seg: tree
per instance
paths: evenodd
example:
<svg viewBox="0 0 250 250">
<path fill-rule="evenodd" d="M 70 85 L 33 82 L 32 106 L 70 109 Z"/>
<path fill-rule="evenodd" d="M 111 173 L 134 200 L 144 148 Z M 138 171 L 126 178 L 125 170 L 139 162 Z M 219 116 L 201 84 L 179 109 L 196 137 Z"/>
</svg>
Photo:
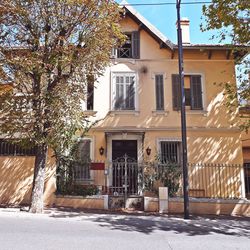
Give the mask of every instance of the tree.
<svg viewBox="0 0 250 250">
<path fill-rule="evenodd" d="M 43 212 L 43 197 L 46 159 L 49 146 L 56 151 L 64 150 L 71 142 L 74 134 L 88 125 L 88 119 L 84 114 L 82 106 L 85 99 L 88 79 L 96 79 L 109 63 L 111 50 L 114 45 L 124 39 L 119 29 L 120 14 L 118 5 L 112 0 L 105 1 L 101 0 L 1 0 L 0 5 L 0 82 L 13 87 L 1 92 L 0 117 L 0 131 L 7 138 L 14 138 L 27 146 L 34 146 L 38 149 L 35 157 L 34 176 L 30 212 Z"/>
<path fill-rule="evenodd" d="M 238 68 L 239 73 L 238 78 L 238 86 L 236 87 L 225 83 L 225 90 L 228 97 L 228 101 L 227 103 L 228 107 L 238 107 L 240 101 L 241 106 L 245 103 L 249 105 L 250 103 L 250 88 L 249 79 L 250 67 L 249 56 L 243 56 L 249 53 L 250 35 L 250 17 L 250 2 L 245 0 L 212 0 L 211 4 L 203 6 L 203 13 L 205 17 L 206 21 L 206 25 L 201 27 L 202 31 L 217 29 L 219 30 L 218 37 L 220 38 L 220 42 L 224 42 L 229 40 L 231 46 L 234 54 L 236 64 L 239 65 Z M 250 126 L 250 119 L 248 119 L 240 125 L 242 129 L 248 129 Z"/>
</svg>

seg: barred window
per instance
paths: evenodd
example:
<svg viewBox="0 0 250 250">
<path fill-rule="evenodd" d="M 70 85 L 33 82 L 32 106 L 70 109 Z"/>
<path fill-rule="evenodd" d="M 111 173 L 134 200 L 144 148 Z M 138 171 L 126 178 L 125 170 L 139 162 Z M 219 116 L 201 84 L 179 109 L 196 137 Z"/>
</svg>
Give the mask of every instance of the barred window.
<svg viewBox="0 0 250 250">
<path fill-rule="evenodd" d="M 0 139 L 0 156 L 35 156 L 37 151 L 36 147 L 29 148 L 23 147 L 22 146 L 18 144 L 13 142 L 14 141 L 8 140 Z"/>
<path fill-rule="evenodd" d="M 160 141 L 160 158 L 163 163 L 179 163 L 180 161 L 180 142 L 176 141 Z"/>
</svg>

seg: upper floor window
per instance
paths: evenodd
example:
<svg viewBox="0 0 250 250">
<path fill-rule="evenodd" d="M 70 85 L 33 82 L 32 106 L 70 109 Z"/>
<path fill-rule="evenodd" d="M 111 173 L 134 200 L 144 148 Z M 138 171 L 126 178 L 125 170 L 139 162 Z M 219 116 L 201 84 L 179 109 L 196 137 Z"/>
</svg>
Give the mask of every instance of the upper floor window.
<svg viewBox="0 0 250 250">
<path fill-rule="evenodd" d="M 87 110 L 93 110 L 94 106 L 94 77 L 91 75 L 90 74 L 87 78 Z"/>
<path fill-rule="evenodd" d="M 88 75 L 86 81 L 87 79 L 87 83 L 85 97 L 86 98 L 85 105 L 85 109 L 91 111 L 94 109 L 94 87 L 95 79 L 93 75 Z"/>
<path fill-rule="evenodd" d="M 124 44 L 119 48 L 115 51 L 112 52 L 117 54 L 115 55 L 119 58 L 130 58 L 139 59 L 140 57 L 140 33 L 137 31 L 136 31 L 129 33 L 125 33 L 126 37 L 126 40 Z"/>
<path fill-rule="evenodd" d="M 164 110 L 164 84 L 163 75 L 161 74 L 156 74 L 155 77 L 155 88 L 156 104 L 156 110 L 160 111 L 163 110 Z"/>
<path fill-rule="evenodd" d="M 202 88 L 201 75 L 185 75 L 184 80 L 185 101 L 185 106 L 189 106 L 191 110 L 203 110 L 203 103 Z M 180 110 L 181 104 L 181 88 L 179 79 L 179 75 L 172 75 L 172 82 L 173 102 L 173 109 L 176 110 Z"/>
<path fill-rule="evenodd" d="M 133 73 L 115 73 L 113 76 L 113 109 L 118 110 L 135 110 L 135 101 L 136 75 Z"/>
</svg>

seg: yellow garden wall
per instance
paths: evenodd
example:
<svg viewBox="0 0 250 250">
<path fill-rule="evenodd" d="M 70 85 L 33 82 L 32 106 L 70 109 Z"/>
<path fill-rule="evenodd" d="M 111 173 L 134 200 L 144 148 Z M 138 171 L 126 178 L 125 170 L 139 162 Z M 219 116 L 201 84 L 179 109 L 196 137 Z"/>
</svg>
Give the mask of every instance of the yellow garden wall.
<svg viewBox="0 0 250 250">
<path fill-rule="evenodd" d="M 26 157 L 10 156 L 8 157 L 0 157 L 0 204 L 16 205 L 23 204 L 30 204 L 31 193 L 33 178 L 34 165 L 35 157 Z M 45 188 L 44 193 L 44 200 L 45 204 L 49 204 L 53 202 L 54 197 L 53 193 L 55 192 L 56 184 L 55 174 L 56 168 L 53 157 L 52 159 L 50 151 L 47 163 L 46 176 Z"/>
<path fill-rule="evenodd" d="M 250 203 L 247 201 L 238 201 L 216 200 L 214 201 L 190 201 L 190 205 L 189 209 L 191 214 L 203 215 L 207 214 L 208 215 L 234 215 L 250 217 Z M 182 214 L 184 210 L 183 201 L 174 200 L 170 200 L 169 203 L 169 213 L 176 214 Z"/>
</svg>

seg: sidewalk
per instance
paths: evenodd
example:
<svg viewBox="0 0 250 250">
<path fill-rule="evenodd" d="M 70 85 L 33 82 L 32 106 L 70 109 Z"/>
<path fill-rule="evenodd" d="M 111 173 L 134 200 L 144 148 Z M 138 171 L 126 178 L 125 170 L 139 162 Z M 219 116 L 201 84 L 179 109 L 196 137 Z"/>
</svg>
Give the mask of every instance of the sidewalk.
<svg viewBox="0 0 250 250">
<path fill-rule="evenodd" d="M 83 211 L 68 209 L 62 209 L 54 208 L 45 210 L 44 214 L 32 214 L 12 208 L 2 208 L 0 211 L 0 248 L 4 250 L 55 249 L 64 249 L 117 250 L 130 249 L 141 250 L 195 249 L 244 249 L 248 250 L 250 245 L 250 218 L 238 217 L 224 217 L 220 216 L 206 217 L 193 217 L 189 220 L 185 220 L 180 216 L 174 216 L 138 213 L 129 214 L 125 213 L 97 211 Z"/>
</svg>

